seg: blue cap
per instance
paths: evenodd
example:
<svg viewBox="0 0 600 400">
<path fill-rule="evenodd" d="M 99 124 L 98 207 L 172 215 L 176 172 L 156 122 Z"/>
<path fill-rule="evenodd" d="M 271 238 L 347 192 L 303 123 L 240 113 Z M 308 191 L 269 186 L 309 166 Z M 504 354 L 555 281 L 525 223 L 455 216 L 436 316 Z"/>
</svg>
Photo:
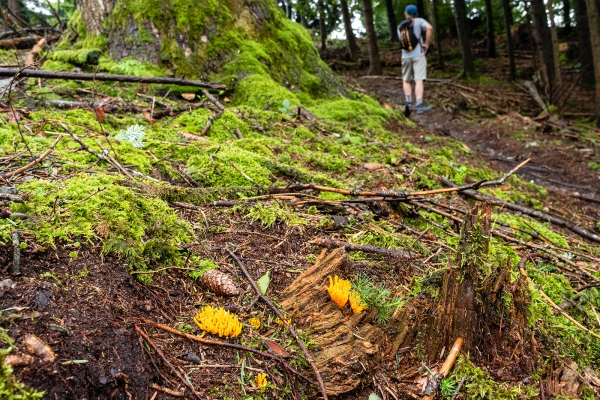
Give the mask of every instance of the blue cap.
<svg viewBox="0 0 600 400">
<path fill-rule="evenodd" d="M 405 12 L 410 15 L 414 15 L 413 16 L 418 14 L 418 10 L 417 6 L 413 5 L 409 5 L 405 7 Z"/>
</svg>

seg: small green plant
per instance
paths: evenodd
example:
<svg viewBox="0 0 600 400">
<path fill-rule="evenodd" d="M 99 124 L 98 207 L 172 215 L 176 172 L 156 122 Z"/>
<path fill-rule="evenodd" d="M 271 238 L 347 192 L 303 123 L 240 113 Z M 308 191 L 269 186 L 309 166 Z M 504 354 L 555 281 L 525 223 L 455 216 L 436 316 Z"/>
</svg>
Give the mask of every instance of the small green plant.
<svg viewBox="0 0 600 400">
<path fill-rule="evenodd" d="M 588 164 L 588 168 L 592 169 L 593 170 L 598 170 L 600 168 L 600 164 L 596 162 L 589 162 Z"/>
<path fill-rule="evenodd" d="M 40 279 L 49 279 L 54 280 L 56 284 L 60 287 L 62 287 L 63 286 L 61 281 L 59 277 L 56 273 L 52 272 L 46 272 L 40 275 Z"/>
<path fill-rule="evenodd" d="M 73 251 L 69 253 L 69 257 L 75 259 L 78 257 L 79 253 L 78 251 Z"/>
<path fill-rule="evenodd" d="M 75 279 L 79 279 L 87 277 L 89 273 L 89 271 L 86 266 L 84 269 L 84 270 L 77 274 L 72 277 Z"/>
<path fill-rule="evenodd" d="M 358 292 L 362 300 L 368 305 L 369 309 L 376 309 L 377 311 L 374 318 L 377 323 L 383 324 L 387 323 L 395 310 L 402 304 L 403 300 L 402 298 L 394 298 L 391 292 L 382 285 L 376 285 L 367 277 L 363 275 L 358 275 L 355 282 L 353 284 L 353 289 Z"/>
<path fill-rule="evenodd" d="M 291 107 L 291 104 L 289 100 L 288 99 L 284 99 L 282 103 L 282 107 L 278 108 L 280 109 L 278 110 L 287 115 L 294 115 L 295 113 Z"/>
</svg>

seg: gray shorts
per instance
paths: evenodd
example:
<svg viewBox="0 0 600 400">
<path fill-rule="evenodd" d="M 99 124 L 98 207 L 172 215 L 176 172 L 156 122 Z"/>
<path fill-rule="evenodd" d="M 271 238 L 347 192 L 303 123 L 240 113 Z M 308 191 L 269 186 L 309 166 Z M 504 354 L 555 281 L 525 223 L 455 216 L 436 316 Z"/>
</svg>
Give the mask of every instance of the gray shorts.
<svg viewBox="0 0 600 400">
<path fill-rule="evenodd" d="M 402 75 L 404 81 L 410 81 L 414 78 L 415 81 L 427 80 L 427 60 L 425 56 L 419 57 L 402 59 Z"/>
</svg>

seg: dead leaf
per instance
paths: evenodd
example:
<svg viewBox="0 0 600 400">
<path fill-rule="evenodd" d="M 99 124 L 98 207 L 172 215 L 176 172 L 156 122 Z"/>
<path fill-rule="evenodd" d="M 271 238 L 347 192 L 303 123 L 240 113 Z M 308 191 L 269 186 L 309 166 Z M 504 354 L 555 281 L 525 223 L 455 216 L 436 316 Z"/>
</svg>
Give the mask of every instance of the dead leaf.
<svg viewBox="0 0 600 400">
<path fill-rule="evenodd" d="M 16 367 L 30 365 L 34 364 L 35 358 L 29 355 L 23 354 L 9 354 L 5 356 L 4 361 L 8 366 L 12 367 Z"/>
<path fill-rule="evenodd" d="M 180 131 L 177 133 L 183 138 L 187 140 L 194 141 L 199 141 L 203 143 L 209 144 L 210 142 L 209 140 L 201 136 L 200 136 L 193 134 Z"/>
<path fill-rule="evenodd" d="M 142 113 L 142 115 L 147 122 L 153 124 L 155 124 L 157 121 L 153 119 L 149 112 L 145 110 L 143 110 Z"/>
<path fill-rule="evenodd" d="M 55 354 L 49 346 L 38 337 L 34 335 L 29 334 L 24 337 L 23 342 L 28 351 L 38 356 L 44 364 L 52 364 L 56 358 Z"/>
<path fill-rule="evenodd" d="M 583 375 L 589 382 L 598 387 L 600 387 L 600 379 L 592 368 L 588 366 L 586 366 L 582 368 Z"/>
<path fill-rule="evenodd" d="M 102 107 L 97 107 L 95 110 L 96 117 L 98 121 L 98 122 L 102 123 L 106 118 L 106 115 Z"/>
<path fill-rule="evenodd" d="M 18 124 L 16 123 L 20 120 L 20 116 L 18 112 L 9 111 L 7 114 L 8 118 L 8 123 L 11 124 Z"/>
<path fill-rule="evenodd" d="M 185 100 L 192 101 L 196 98 L 196 94 L 194 93 L 182 93 L 181 95 Z"/>
<path fill-rule="evenodd" d="M 278 356 L 283 358 L 287 358 L 290 356 L 289 354 L 283 347 L 276 343 L 268 339 L 263 338 L 263 341 L 268 348 L 269 352 L 270 352 Z"/>
<path fill-rule="evenodd" d="M 382 164 L 378 163 L 367 163 L 363 164 L 363 168 L 364 168 L 369 171 L 373 171 L 385 168 L 386 167 Z"/>
<path fill-rule="evenodd" d="M 141 83 L 142 93 L 145 94 L 147 93 L 147 83 Z"/>
</svg>

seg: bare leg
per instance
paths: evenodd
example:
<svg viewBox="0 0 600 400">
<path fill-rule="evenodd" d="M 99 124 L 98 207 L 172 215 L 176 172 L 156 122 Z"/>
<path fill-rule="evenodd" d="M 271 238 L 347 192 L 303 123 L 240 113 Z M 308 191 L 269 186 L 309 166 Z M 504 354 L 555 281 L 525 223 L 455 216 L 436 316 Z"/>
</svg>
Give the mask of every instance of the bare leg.
<svg viewBox="0 0 600 400">
<path fill-rule="evenodd" d="M 412 94 L 412 87 L 410 81 L 404 81 L 403 84 L 403 88 L 405 96 L 411 96 Z"/>
<path fill-rule="evenodd" d="M 415 82 L 415 93 L 417 102 L 423 99 L 424 91 L 424 81 L 422 80 Z M 406 88 L 405 91 L 406 93 Z"/>
</svg>

